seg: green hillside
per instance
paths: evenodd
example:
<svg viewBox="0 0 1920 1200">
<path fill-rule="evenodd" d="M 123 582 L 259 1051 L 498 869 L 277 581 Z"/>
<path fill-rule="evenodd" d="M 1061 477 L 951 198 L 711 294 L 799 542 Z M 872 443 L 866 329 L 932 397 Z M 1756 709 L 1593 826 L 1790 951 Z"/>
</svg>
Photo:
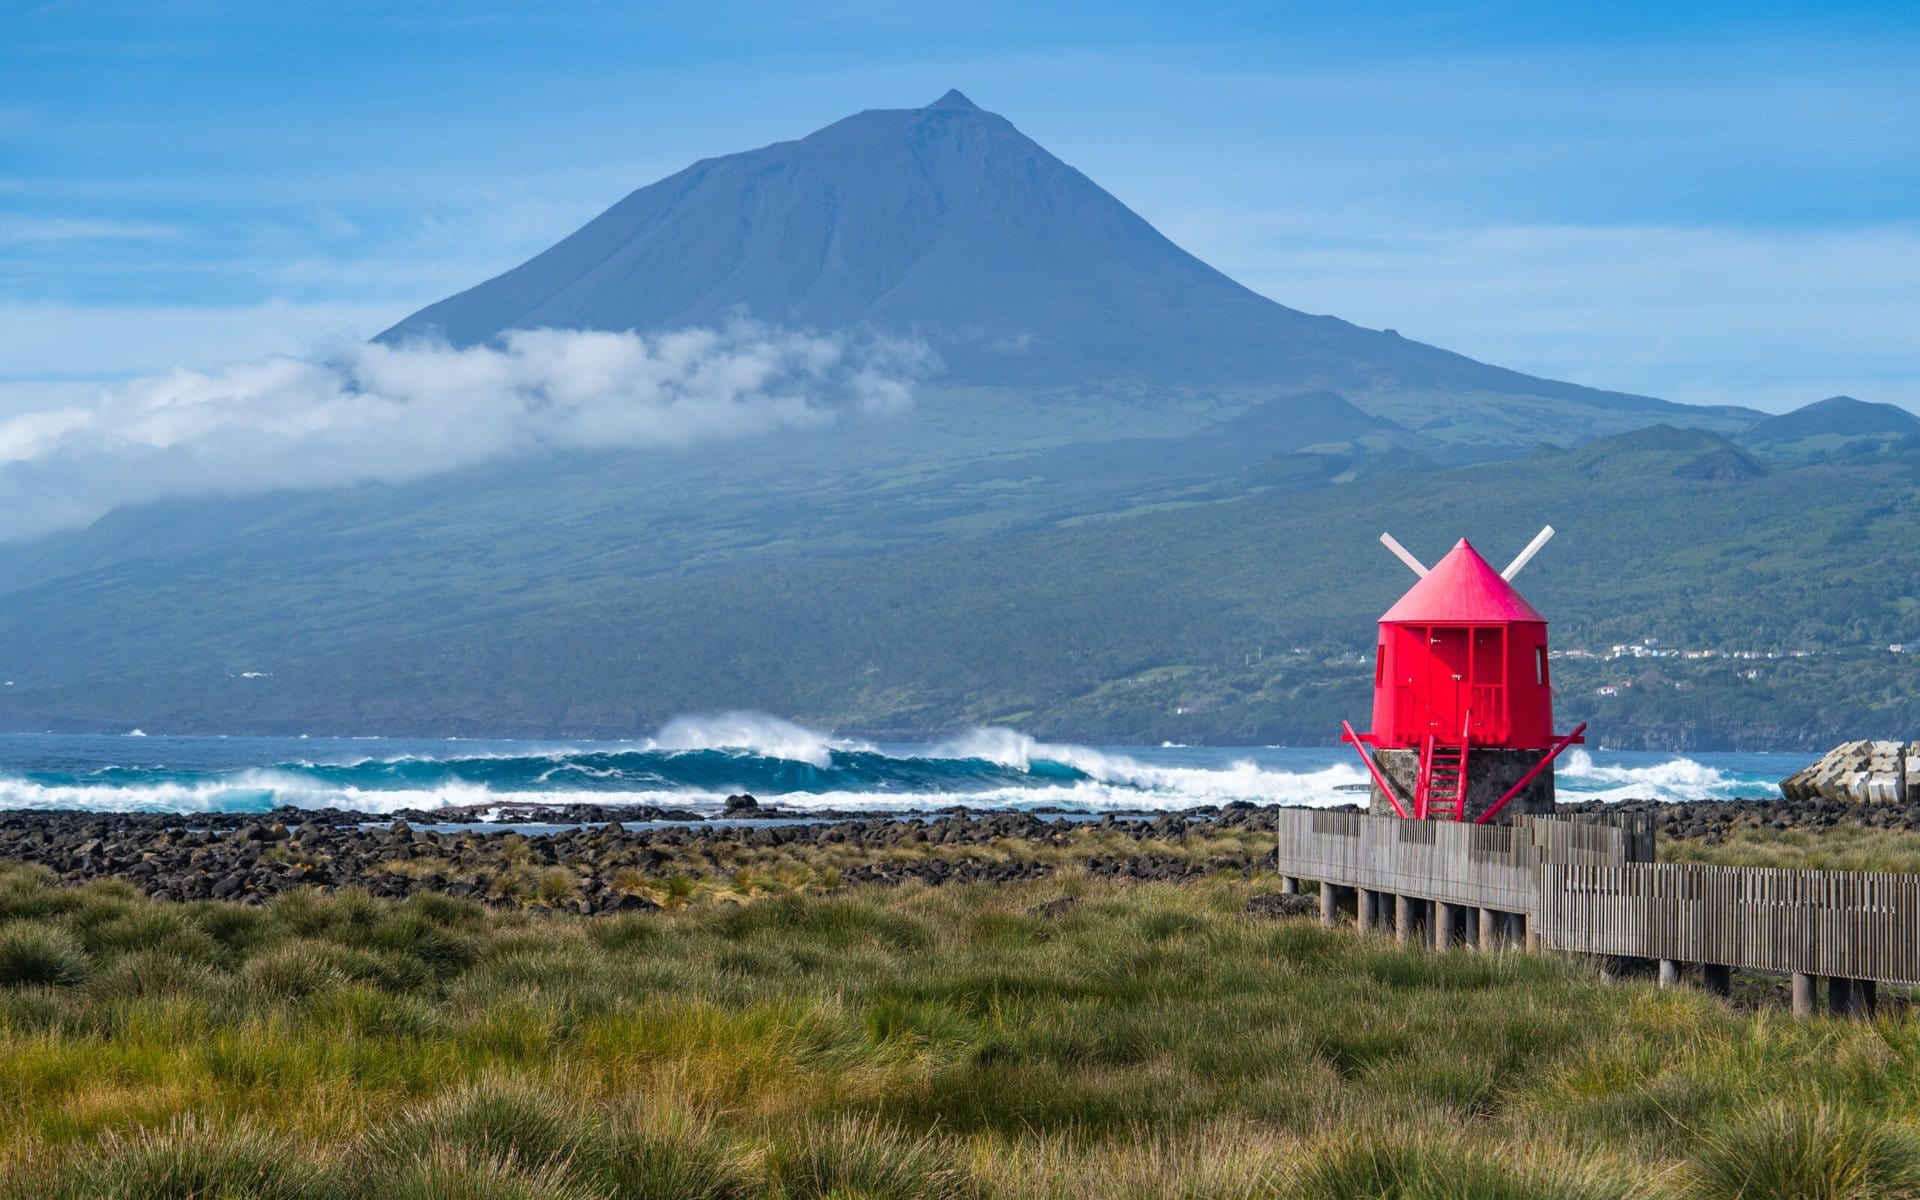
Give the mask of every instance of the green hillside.
<svg viewBox="0 0 1920 1200">
<path fill-rule="evenodd" d="M 1239 494 L 967 540 L 824 561 L 736 565 L 677 575 L 552 574 L 504 589 L 483 561 L 462 575 L 422 551 L 431 571 L 248 569 L 213 560 L 168 579 L 128 570 L 12 598 L 0 632 L 11 643 L 37 628 L 51 645 L 90 640 L 98 662 L 169 666 L 6 691 L 0 716 L 17 727 L 140 725 L 149 729 L 633 734 L 681 712 L 748 706 L 848 730 L 903 736 L 997 720 L 1050 736 L 1120 740 L 1326 742 L 1342 717 L 1365 720 L 1373 622 L 1411 578 L 1373 540 L 1386 528 L 1431 560 L 1464 533 L 1498 562 L 1550 520 L 1561 535 L 1521 579 L 1527 594 L 1554 619 L 1554 645 L 1605 655 L 1613 645 L 1658 640 L 1635 657 L 1558 660 L 1563 720 L 1591 720 L 1605 745 L 1814 747 L 1845 737 L 1913 734 L 1920 657 L 1886 649 L 1920 637 L 1919 459 L 1910 456 L 1766 467 L 1714 434 L 1658 428 L 1502 464 L 1367 477 L 1301 491 L 1271 486 L 1308 456 L 1287 456 L 1242 474 Z M 150 615 L 148 628 L 109 624 L 132 611 Z"/>
<path fill-rule="evenodd" d="M 223 495 L 221 471 L 195 471 L 190 494 L 113 510 L 90 526 L 0 547 L 0 727 L 630 735 L 687 710 L 748 706 L 846 728 L 907 735 L 989 720 L 1085 738 L 1327 740 L 1340 714 L 1360 715 L 1369 624 L 1405 582 L 1371 541 L 1385 525 L 1437 552 L 1463 531 L 1499 550 L 1551 519 L 1570 534 L 1537 573 L 1573 638 L 1811 641 L 1850 648 L 1900 639 L 1900 617 L 1872 588 L 1834 585 L 1859 573 L 1857 546 L 1828 536 L 1901 497 L 1911 442 L 1878 436 L 1832 444 L 1831 427 L 1883 426 L 1885 414 L 1842 408 L 1736 446 L 1762 413 L 1681 404 L 1530 376 L 1258 295 L 1190 254 L 1007 121 L 952 93 L 923 108 L 863 111 L 799 139 L 704 160 L 635 192 L 528 262 L 413 314 L 381 339 L 482 346 L 514 329 L 677 331 L 737 322 L 912 344 L 913 404 L 886 413 L 835 413 L 828 427 L 668 449 L 609 444 L 563 453 L 536 436 L 477 466 L 395 484 Z M 1760 677 L 1613 680 L 1614 663 L 1569 662 L 1569 709 L 1608 685 L 1622 737 L 1797 742 L 1879 717 L 1872 698 L 1809 709 L 1804 688 L 1767 701 Z M 1633 433 L 1654 421 L 1696 429 L 1497 467 L 1536 448 Z M 1755 599 L 1726 565 L 1789 588 L 1789 561 L 1808 563 L 1811 595 Z M 1662 715 L 1682 683 L 1712 716 Z M 48 465 L 49 495 L 72 482 Z"/>
</svg>

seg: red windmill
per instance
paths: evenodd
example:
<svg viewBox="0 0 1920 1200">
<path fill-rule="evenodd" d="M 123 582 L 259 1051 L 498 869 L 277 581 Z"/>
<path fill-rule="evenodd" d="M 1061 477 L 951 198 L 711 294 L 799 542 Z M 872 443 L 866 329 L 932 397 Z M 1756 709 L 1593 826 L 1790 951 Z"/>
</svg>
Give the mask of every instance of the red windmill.
<svg viewBox="0 0 1920 1200">
<path fill-rule="evenodd" d="M 1569 746 L 1583 741 L 1584 723 L 1567 735 L 1554 735 L 1546 620 L 1509 582 L 1555 533 L 1549 525 L 1502 571 L 1496 573 L 1464 538 L 1430 570 L 1386 533 L 1380 540 L 1421 578 L 1381 619 L 1377 651 L 1372 733 L 1357 734 L 1343 721 L 1343 740 L 1354 744 L 1374 781 L 1374 806 L 1407 818 L 1488 821 L 1520 799 L 1519 812 L 1552 811 L 1552 761 Z"/>
</svg>

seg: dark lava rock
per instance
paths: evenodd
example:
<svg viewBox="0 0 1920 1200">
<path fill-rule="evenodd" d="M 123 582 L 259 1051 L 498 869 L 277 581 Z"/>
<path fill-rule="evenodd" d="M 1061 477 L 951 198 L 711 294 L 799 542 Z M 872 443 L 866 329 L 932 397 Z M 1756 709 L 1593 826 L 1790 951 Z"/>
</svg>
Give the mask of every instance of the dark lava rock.
<svg viewBox="0 0 1920 1200">
<path fill-rule="evenodd" d="M 756 798 L 750 794 L 728 795 L 725 801 L 723 816 L 730 817 L 739 817 L 758 814 L 762 808 Z"/>
<path fill-rule="evenodd" d="M 1251 897 L 1242 909 L 1242 916 L 1266 919 L 1278 919 L 1318 915 L 1319 904 L 1316 898 L 1310 896 L 1267 893 Z"/>
</svg>

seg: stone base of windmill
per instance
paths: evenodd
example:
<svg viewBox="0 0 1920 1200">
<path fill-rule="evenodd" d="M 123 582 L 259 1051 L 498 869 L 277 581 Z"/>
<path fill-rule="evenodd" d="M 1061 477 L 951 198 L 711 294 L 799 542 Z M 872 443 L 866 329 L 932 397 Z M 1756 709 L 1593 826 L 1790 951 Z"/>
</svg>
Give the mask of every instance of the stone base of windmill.
<svg viewBox="0 0 1920 1200">
<path fill-rule="evenodd" d="M 1487 811 L 1545 755 L 1543 751 L 1523 750 L 1474 749 L 1468 756 L 1467 800 L 1461 819 L 1471 822 Z M 1395 788 L 1411 817 L 1420 769 L 1419 750 L 1380 749 L 1374 752 L 1377 765 Z M 1542 772 L 1493 819 L 1498 824 L 1512 814 L 1551 814 L 1556 807 L 1552 768 Z M 1369 812 L 1376 815 L 1395 815 L 1392 805 L 1376 784 L 1370 788 Z"/>
</svg>

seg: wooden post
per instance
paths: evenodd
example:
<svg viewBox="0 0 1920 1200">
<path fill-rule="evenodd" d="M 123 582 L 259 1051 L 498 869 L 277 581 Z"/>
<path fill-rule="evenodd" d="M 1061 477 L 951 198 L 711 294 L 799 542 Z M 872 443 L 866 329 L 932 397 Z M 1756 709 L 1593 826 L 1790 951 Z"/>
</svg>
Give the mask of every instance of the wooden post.
<svg viewBox="0 0 1920 1200">
<path fill-rule="evenodd" d="M 1815 978 L 1811 973 L 1793 972 L 1791 979 L 1791 1007 L 1793 1015 L 1805 1018 L 1814 1016 L 1815 1006 Z"/>
<path fill-rule="evenodd" d="M 1395 896 L 1395 936 L 1397 944 L 1405 946 L 1411 944 L 1415 931 L 1414 898 L 1403 893 Z"/>
<path fill-rule="evenodd" d="M 1681 977 L 1681 965 L 1675 960 L 1662 958 L 1658 960 L 1658 986 L 1662 988 L 1671 988 L 1679 985 Z"/>
</svg>

